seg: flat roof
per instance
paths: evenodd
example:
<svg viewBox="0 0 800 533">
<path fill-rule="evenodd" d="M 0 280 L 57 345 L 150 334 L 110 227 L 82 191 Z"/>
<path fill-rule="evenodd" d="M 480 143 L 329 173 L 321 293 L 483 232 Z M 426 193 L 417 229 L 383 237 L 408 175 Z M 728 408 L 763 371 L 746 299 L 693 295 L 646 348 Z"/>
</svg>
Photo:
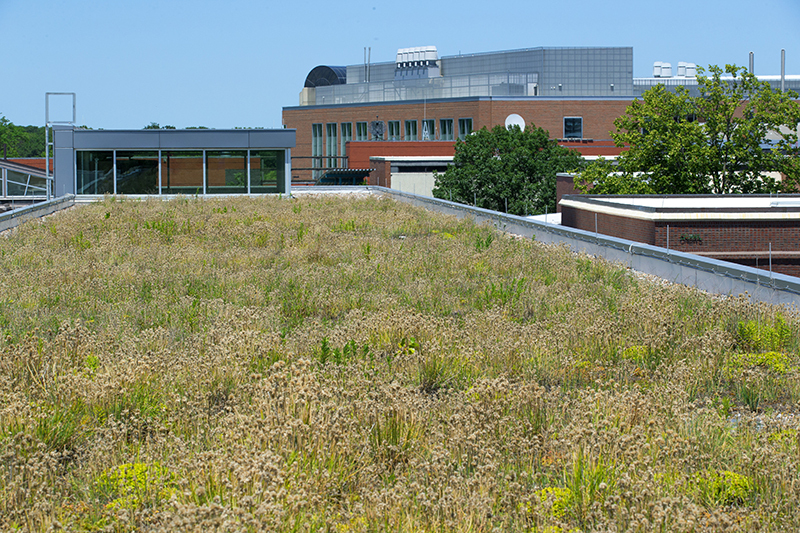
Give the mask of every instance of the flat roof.
<svg viewBox="0 0 800 533">
<path fill-rule="evenodd" d="M 370 160 L 401 162 L 452 162 L 455 156 L 370 156 Z"/>
<path fill-rule="evenodd" d="M 561 207 L 570 207 L 587 211 L 647 220 L 800 220 L 800 195 L 672 195 L 666 196 L 644 195 L 565 195 L 560 202 Z"/>
<path fill-rule="evenodd" d="M 119 130 L 88 130 L 70 127 L 54 127 L 57 135 L 68 130 L 72 137 L 72 148 L 79 150 L 106 150 L 110 149 L 125 150 L 147 150 L 170 149 L 174 150 L 211 149 L 277 149 L 294 148 L 296 144 L 296 129 L 258 129 L 236 130 L 204 129 Z M 59 142 L 63 139 L 59 135 Z"/>
</svg>

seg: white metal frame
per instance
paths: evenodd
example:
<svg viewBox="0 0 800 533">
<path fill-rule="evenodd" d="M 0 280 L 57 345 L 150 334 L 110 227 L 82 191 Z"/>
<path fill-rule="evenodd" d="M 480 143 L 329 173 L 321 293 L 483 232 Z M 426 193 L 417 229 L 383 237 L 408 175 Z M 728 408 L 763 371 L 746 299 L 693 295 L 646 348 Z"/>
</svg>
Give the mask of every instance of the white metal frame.
<svg viewBox="0 0 800 533">
<path fill-rule="evenodd" d="M 76 121 L 76 93 L 72 92 L 46 92 L 45 97 L 45 107 L 46 123 L 45 127 L 46 141 L 45 168 L 47 196 L 48 202 L 51 198 L 51 194 L 53 178 L 50 174 L 50 159 L 49 155 L 50 149 L 50 145 L 54 147 L 54 143 L 50 139 L 50 127 L 55 124 L 75 125 Z M 50 100 L 51 96 L 72 96 L 72 121 L 50 121 Z"/>
</svg>

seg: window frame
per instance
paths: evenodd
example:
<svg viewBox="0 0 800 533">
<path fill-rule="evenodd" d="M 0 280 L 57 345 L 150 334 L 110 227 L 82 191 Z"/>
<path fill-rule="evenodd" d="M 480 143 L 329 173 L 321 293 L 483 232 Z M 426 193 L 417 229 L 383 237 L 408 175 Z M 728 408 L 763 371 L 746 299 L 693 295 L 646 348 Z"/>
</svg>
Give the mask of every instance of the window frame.
<svg viewBox="0 0 800 533">
<path fill-rule="evenodd" d="M 562 125 L 563 127 L 563 139 L 578 139 L 580 140 L 584 138 L 583 133 L 583 116 L 564 116 Z M 567 130 L 567 122 L 568 120 L 572 121 L 575 120 L 579 121 L 580 127 L 579 131 L 579 135 L 568 135 Z"/>
<path fill-rule="evenodd" d="M 398 141 L 402 139 L 401 135 L 402 133 L 400 128 L 401 120 L 391 120 L 387 122 L 387 127 L 388 133 L 387 140 L 392 141 Z"/>
<path fill-rule="evenodd" d="M 405 120 L 404 126 L 405 140 L 408 141 L 415 141 L 419 140 L 418 131 L 418 121 L 415 119 L 411 120 Z"/>
<path fill-rule="evenodd" d="M 355 141 L 365 141 L 369 140 L 369 123 L 365 121 L 356 121 L 356 136 Z"/>
<path fill-rule="evenodd" d="M 326 154 L 327 158 L 326 163 L 327 168 L 338 168 L 338 159 L 335 157 L 338 156 L 338 124 L 334 122 L 332 123 L 326 123 L 326 127 L 325 131 L 326 135 Z"/>
<path fill-rule="evenodd" d="M 470 117 L 458 118 L 458 127 L 459 125 L 458 134 L 458 140 L 464 141 L 467 135 L 471 134 L 473 131 L 473 119 Z M 467 129 L 465 126 L 468 124 L 468 131 L 463 131 Z"/>
<path fill-rule="evenodd" d="M 454 119 L 450 118 L 448 119 L 440 119 L 440 129 L 439 134 L 440 136 L 440 140 L 453 141 L 455 140 Z"/>
<path fill-rule="evenodd" d="M 346 143 L 352 140 L 352 122 L 344 122 L 340 124 L 340 142 L 340 155 L 346 156 Z"/>
<path fill-rule="evenodd" d="M 312 147 L 311 154 L 312 158 L 311 163 L 311 167 L 322 167 L 323 163 L 323 143 L 324 129 L 322 123 L 312 123 Z M 321 174 L 321 170 L 312 170 L 312 179 L 318 179 Z"/>
</svg>

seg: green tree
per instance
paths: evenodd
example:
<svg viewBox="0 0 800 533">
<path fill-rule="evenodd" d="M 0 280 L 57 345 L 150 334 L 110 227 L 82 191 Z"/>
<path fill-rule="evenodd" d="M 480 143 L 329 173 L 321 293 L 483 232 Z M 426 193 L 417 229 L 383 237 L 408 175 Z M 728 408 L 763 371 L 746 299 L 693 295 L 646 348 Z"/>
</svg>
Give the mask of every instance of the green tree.
<svg viewBox="0 0 800 533">
<path fill-rule="evenodd" d="M 593 183 L 592 192 L 598 194 L 715 194 L 775 192 L 781 190 L 796 191 L 800 175 L 797 156 L 797 131 L 800 114 L 795 92 L 776 90 L 743 68 L 728 64 L 724 70 L 716 66 L 709 66 L 710 76 L 698 76 L 699 96 L 692 96 L 684 86 L 672 91 L 660 84 L 644 93 L 642 99 L 634 101 L 615 122 L 616 132 L 611 135 L 618 147 L 628 146 L 629 150 L 622 153 L 613 169 L 607 161 L 600 160 L 589 165 L 585 172 L 576 179 L 576 185 L 585 191 Z M 764 172 L 782 172 L 784 177 L 781 183 Z"/>
<path fill-rule="evenodd" d="M 509 129 L 498 125 L 491 130 L 484 128 L 469 135 L 465 140 L 456 142 L 453 164 L 442 174 L 435 174 L 434 196 L 497 211 L 506 211 L 506 201 L 509 213 L 520 215 L 554 212 L 556 199 L 556 173 L 574 171 L 581 169 L 584 161 L 578 152 L 559 146 L 555 140 L 550 139 L 547 131 L 532 125 L 523 130 L 516 126 Z"/>
<path fill-rule="evenodd" d="M 34 126 L 30 125 L 25 127 L 17 126 L 21 132 L 18 144 L 19 157 L 45 157 L 45 128 L 42 126 Z"/>
<path fill-rule="evenodd" d="M 151 122 L 151 123 L 143 128 L 144 129 L 177 129 L 173 126 L 171 125 L 160 126 L 160 124 L 156 122 Z"/>
<path fill-rule="evenodd" d="M 0 116 L 0 155 L 4 149 L 8 157 L 20 157 L 18 146 L 21 139 L 20 130 L 4 116 Z"/>
</svg>

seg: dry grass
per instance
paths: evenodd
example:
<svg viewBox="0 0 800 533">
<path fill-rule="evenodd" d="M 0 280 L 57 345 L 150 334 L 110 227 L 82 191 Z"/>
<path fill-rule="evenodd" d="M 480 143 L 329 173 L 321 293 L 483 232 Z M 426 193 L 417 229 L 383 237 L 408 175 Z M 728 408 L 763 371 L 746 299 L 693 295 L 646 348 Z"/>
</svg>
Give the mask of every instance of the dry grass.
<svg viewBox="0 0 800 533">
<path fill-rule="evenodd" d="M 337 198 L 113 201 L 78 208 L 23 227 L 0 243 L 0 347 L 0 530 L 220 531 L 783 531 L 800 529 L 798 319 L 795 313 L 738 299 L 714 299 L 690 289 L 640 281 L 619 267 L 525 240 L 507 238 L 486 228 L 372 197 L 346 200 Z"/>
</svg>

